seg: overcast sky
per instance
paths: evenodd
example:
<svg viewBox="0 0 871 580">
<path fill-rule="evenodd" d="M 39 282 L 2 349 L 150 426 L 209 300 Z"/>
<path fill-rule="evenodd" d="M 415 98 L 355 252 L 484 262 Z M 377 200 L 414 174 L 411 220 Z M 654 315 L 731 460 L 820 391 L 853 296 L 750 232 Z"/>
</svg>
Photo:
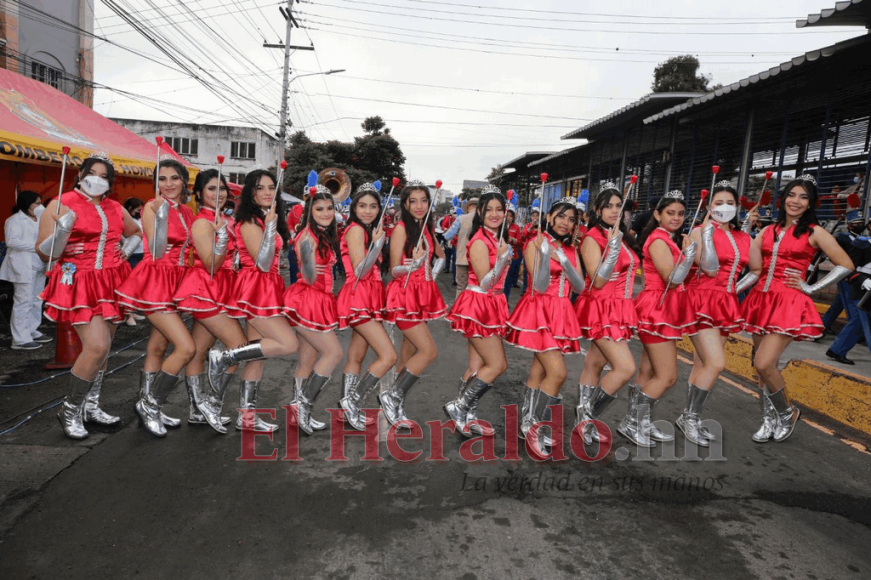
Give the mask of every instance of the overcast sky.
<svg viewBox="0 0 871 580">
<path fill-rule="evenodd" d="M 407 175 L 430 182 L 442 179 L 449 190 L 459 193 L 463 179 L 483 180 L 491 168 L 529 151 L 556 151 L 580 144 L 560 137 L 649 93 L 655 64 L 679 54 L 696 54 L 713 83 L 729 84 L 805 53 L 866 32 L 860 28 L 795 28 L 795 19 L 834 6 L 834 0 L 691 0 L 531 1 L 509 0 L 444 1 L 422 0 L 307 0 L 293 7 L 302 28 L 292 30 L 291 45 L 315 45 L 315 51 L 296 51 L 291 54 L 292 76 L 336 69 L 347 71 L 329 76 L 315 75 L 292 80 L 289 111 L 294 130 L 305 130 L 312 139 L 349 141 L 362 134 L 361 119 L 380 114 L 404 149 Z M 277 0 L 113 0 L 154 35 L 164 35 L 175 45 L 170 52 L 189 67 L 185 72 L 100 1 L 96 0 L 96 32 L 112 42 L 96 42 L 95 80 L 111 89 L 97 89 L 94 109 L 107 116 L 184 122 L 255 125 L 277 133 L 283 50 L 263 48 L 263 42 L 284 42 L 284 23 Z M 190 71 L 225 89 L 222 100 L 191 76 Z M 116 45 L 141 52 L 140 57 Z"/>
</svg>

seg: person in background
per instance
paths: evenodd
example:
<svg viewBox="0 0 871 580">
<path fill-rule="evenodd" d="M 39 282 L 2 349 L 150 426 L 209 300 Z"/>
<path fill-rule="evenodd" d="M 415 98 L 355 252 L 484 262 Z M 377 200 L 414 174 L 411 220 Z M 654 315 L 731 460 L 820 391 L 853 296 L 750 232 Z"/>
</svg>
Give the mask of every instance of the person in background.
<svg viewBox="0 0 871 580">
<path fill-rule="evenodd" d="M 655 209 L 660 201 L 660 197 L 651 197 L 648 201 L 648 210 L 640 214 L 633 219 L 630 228 L 630 233 L 637 238 L 652 218 Z"/>
<path fill-rule="evenodd" d="M 444 233 L 449 231 L 457 219 L 453 208 L 450 213 L 446 214 L 441 220 L 439 225 L 442 231 L 442 237 L 444 241 L 443 246 L 446 259 L 446 268 L 452 272 L 453 280 L 453 285 L 456 285 L 456 278 L 455 274 L 456 270 L 456 239 L 450 240 L 444 239 Z"/>
<path fill-rule="evenodd" d="M 445 240 L 451 240 L 456 236 L 457 243 L 456 250 L 456 280 L 457 284 L 456 297 L 465 289 L 468 283 L 468 272 L 469 268 L 466 251 L 474 217 L 478 204 L 478 196 L 467 198 L 463 205 L 463 209 L 464 215 L 457 219 L 449 231 L 445 233 Z"/>
<path fill-rule="evenodd" d="M 504 291 L 506 300 L 509 299 L 511 290 L 518 284 L 520 269 L 523 259 L 522 231 L 519 225 L 515 223 L 516 219 L 516 211 L 515 206 L 509 204 L 506 225 L 508 232 L 508 241 L 513 250 L 513 258 L 509 266 L 508 272 L 506 276 Z"/>
<path fill-rule="evenodd" d="M 144 202 L 137 198 L 128 198 L 123 205 L 132 218 L 141 229 L 142 225 L 141 220 L 141 213 L 144 206 Z M 130 241 L 134 246 L 128 262 L 132 269 L 143 259 L 143 249 L 141 237 L 135 235 Z M 137 320 L 145 320 L 144 316 L 131 312 L 125 317 L 125 324 L 128 326 L 136 326 Z"/>
<path fill-rule="evenodd" d="M 526 244 L 538 234 L 540 214 L 539 209 L 535 208 L 530 212 L 530 221 L 524 227 L 522 231 L 521 242 L 520 241 L 522 250 L 525 250 Z M 526 293 L 529 281 L 529 277 L 524 274 L 523 279 L 522 294 Z M 525 264 L 523 264 L 524 268 L 525 270 Z"/>
<path fill-rule="evenodd" d="M 12 282 L 14 289 L 14 295 L 11 321 L 12 349 L 21 350 L 30 350 L 40 348 L 42 343 L 49 343 L 52 339 L 37 330 L 42 318 L 42 301 L 39 296 L 45 285 L 46 279 L 44 275 L 47 266 L 36 253 L 36 242 L 39 229 L 38 218 L 44 209 L 39 195 L 32 191 L 23 191 L 19 193 L 11 215 L 5 222 L 5 237 L 8 250 L 0 270 L 0 279 Z"/>
</svg>

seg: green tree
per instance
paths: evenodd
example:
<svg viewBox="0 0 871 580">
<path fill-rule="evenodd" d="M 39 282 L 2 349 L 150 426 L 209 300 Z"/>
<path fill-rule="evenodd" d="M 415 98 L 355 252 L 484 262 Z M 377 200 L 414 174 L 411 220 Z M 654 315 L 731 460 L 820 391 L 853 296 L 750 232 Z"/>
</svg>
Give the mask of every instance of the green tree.
<svg viewBox="0 0 871 580">
<path fill-rule="evenodd" d="M 654 71 L 654 77 L 652 88 L 653 93 L 674 92 L 707 92 L 711 78 L 697 73 L 700 66 L 699 59 L 691 55 L 681 55 L 669 59 L 657 65 Z"/>
</svg>

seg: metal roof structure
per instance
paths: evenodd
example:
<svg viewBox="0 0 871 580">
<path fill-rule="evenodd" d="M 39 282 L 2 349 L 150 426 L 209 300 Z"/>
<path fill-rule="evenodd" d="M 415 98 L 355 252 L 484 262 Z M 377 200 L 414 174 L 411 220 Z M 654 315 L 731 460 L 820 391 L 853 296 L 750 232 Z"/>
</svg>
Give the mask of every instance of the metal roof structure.
<svg viewBox="0 0 871 580">
<path fill-rule="evenodd" d="M 831 56 L 846 49 L 868 43 L 871 36 L 864 35 L 843 41 L 831 46 L 807 52 L 768 70 L 755 74 L 710 93 L 690 99 L 685 102 L 645 118 L 644 123 L 649 124 L 699 105 L 736 93 L 747 87 L 762 84 L 784 73 L 794 73 L 796 69 L 808 64 Z M 796 74 L 802 73 L 799 70 Z"/>
<path fill-rule="evenodd" d="M 855 0 L 847 0 L 836 3 L 835 7 L 823 10 L 819 13 L 809 14 L 807 18 L 796 20 L 796 28 L 802 28 L 816 26 L 862 26 L 866 28 L 871 28 L 871 1 Z"/>
<path fill-rule="evenodd" d="M 511 168 L 515 169 L 524 168 L 534 161 L 553 154 L 555 152 L 549 151 L 544 152 L 540 151 L 534 152 L 527 152 L 508 162 L 503 164 L 503 168 Z"/>
<path fill-rule="evenodd" d="M 639 120 L 686 100 L 702 96 L 704 93 L 690 92 L 681 92 L 679 93 L 652 93 L 645 96 L 640 99 L 561 137 L 561 139 L 574 139 L 587 138 L 611 129 L 632 125 Z"/>
<path fill-rule="evenodd" d="M 578 151 L 591 145 L 590 143 L 587 143 L 574 147 L 566 149 L 548 156 L 529 163 L 530 167 L 534 166 L 554 160 L 561 157 Z"/>
</svg>

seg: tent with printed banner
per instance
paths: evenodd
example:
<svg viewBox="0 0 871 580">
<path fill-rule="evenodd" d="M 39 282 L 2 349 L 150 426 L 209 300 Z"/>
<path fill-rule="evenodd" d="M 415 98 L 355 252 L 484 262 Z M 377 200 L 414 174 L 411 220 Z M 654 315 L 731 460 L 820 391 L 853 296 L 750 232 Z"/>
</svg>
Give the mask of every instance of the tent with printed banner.
<svg viewBox="0 0 871 580">
<path fill-rule="evenodd" d="M 91 152 L 103 151 L 113 160 L 116 175 L 111 197 L 121 202 L 132 196 L 145 200 L 153 196 L 153 172 L 157 154 L 156 145 L 107 119 L 86 106 L 48 85 L 7 70 L 0 69 L 0 183 L 3 187 L 0 202 L 0 224 L 9 217 L 18 191 L 34 190 L 46 201 L 58 195 L 61 170 L 62 148 L 67 145 L 71 150 L 65 176 L 64 191 L 71 189 L 75 182 L 78 167 Z M 199 171 L 164 143 L 161 151 L 173 156 L 188 167 L 192 181 Z"/>
</svg>

